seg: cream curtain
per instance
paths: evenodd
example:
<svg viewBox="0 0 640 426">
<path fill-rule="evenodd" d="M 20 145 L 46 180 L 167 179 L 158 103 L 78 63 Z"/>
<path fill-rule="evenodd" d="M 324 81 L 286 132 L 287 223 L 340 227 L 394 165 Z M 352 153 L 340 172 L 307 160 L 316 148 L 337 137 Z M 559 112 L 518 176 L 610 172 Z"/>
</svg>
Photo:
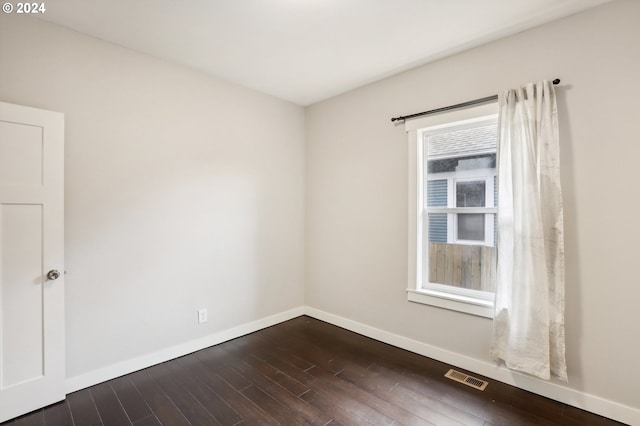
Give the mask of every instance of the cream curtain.
<svg viewBox="0 0 640 426">
<path fill-rule="evenodd" d="M 551 82 L 544 81 L 505 92 L 499 102 L 498 181 L 499 200 L 498 213 L 498 249 L 497 283 L 491 355 L 496 360 L 503 360 L 508 368 L 546 379 L 554 375 L 566 381 L 564 321 L 564 260 L 562 192 L 560 187 L 558 125 L 555 89 Z"/>
</svg>

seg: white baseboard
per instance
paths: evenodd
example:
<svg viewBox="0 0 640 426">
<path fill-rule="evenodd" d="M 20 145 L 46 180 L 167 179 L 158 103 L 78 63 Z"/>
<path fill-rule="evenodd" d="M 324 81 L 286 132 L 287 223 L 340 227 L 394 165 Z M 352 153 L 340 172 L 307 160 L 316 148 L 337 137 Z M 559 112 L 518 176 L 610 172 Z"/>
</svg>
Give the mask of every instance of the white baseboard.
<svg viewBox="0 0 640 426">
<path fill-rule="evenodd" d="M 640 409 L 627 406 L 573 389 L 553 382 L 546 382 L 520 373 L 514 372 L 498 365 L 466 356 L 427 344 L 336 315 L 307 306 L 303 311 L 306 315 L 391 345 L 452 365 L 537 394 L 609 418 L 632 425 L 640 425 Z"/>
<path fill-rule="evenodd" d="M 424 343 L 311 307 L 306 306 L 293 309 L 231 328 L 202 338 L 189 341 L 169 348 L 121 362 L 73 377 L 67 378 L 65 385 L 66 393 L 70 393 L 203 349 L 303 315 L 309 316 L 394 346 L 458 367 L 585 410 L 631 425 L 640 425 L 640 410 L 592 395 L 552 382 L 545 382 L 507 369 L 492 363 L 469 357 Z"/>
<path fill-rule="evenodd" d="M 173 359 L 192 353 L 197 351 L 265 328 L 300 316 L 304 314 L 305 308 L 299 307 L 290 310 L 244 324 L 197 339 L 193 340 L 152 353 L 114 364 L 76 376 L 67 378 L 65 382 L 65 390 L 67 394 L 155 365 Z"/>
</svg>

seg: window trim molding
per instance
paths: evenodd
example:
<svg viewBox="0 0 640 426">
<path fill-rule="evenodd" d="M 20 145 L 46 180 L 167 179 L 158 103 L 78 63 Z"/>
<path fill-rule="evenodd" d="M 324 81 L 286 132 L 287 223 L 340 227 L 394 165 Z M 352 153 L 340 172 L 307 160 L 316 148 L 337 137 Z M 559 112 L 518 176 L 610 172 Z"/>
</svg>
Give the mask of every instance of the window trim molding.
<svg viewBox="0 0 640 426">
<path fill-rule="evenodd" d="M 422 289 L 408 288 L 407 293 L 408 301 L 443 308 L 454 311 L 461 312 L 485 318 L 493 319 L 494 315 L 494 308 L 493 301 L 485 301 L 481 299 L 472 297 L 467 297 L 447 292 L 439 292 L 428 289 Z"/>
<path fill-rule="evenodd" d="M 408 301 L 429 305 L 487 318 L 494 318 L 493 298 L 477 293 L 487 293 L 476 290 L 467 290 L 476 293 L 466 294 L 455 291 L 438 291 L 437 284 L 430 284 L 428 288 L 422 288 L 423 276 L 423 249 L 422 245 L 423 231 L 424 197 L 424 184 L 421 174 L 424 164 L 422 136 L 425 128 L 445 131 L 449 128 L 467 125 L 471 126 L 497 118 L 497 102 L 491 103 L 410 120 L 405 122 L 405 129 L 408 139 L 408 276 L 407 296 Z M 488 212 L 485 206 L 484 213 Z"/>
</svg>

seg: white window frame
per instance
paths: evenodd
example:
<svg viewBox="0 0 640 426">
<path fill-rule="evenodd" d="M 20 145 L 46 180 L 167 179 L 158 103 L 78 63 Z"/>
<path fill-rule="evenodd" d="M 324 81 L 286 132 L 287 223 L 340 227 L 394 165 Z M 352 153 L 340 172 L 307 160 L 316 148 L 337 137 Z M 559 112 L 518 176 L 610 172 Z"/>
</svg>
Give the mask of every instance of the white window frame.
<svg viewBox="0 0 640 426">
<path fill-rule="evenodd" d="M 409 143 L 409 218 L 408 235 L 409 239 L 408 282 L 407 295 L 409 301 L 430 305 L 493 319 L 493 307 L 494 293 L 467 289 L 433 283 L 423 284 L 423 274 L 428 273 L 423 262 L 423 223 L 426 212 L 424 205 L 424 165 L 423 141 L 424 133 L 445 132 L 466 127 L 474 127 L 487 123 L 494 123 L 497 119 L 497 102 L 490 103 L 463 109 L 459 109 L 406 121 L 405 126 Z M 486 225 L 491 208 L 448 208 L 429 208 L 430 213 L 448 213 L 448 219 L 462 210 L 469 213 L 484 213 Z M 493 206 L 493 173 L 486 178 L 485 196 L 491 200 L 486 199 L 486 206 Z M 456 174 L 456 180 L 475 176 L 478 181 L 478 170 L 471 170 Z M 484 237 L 493 239 L 493 222 L 491 219 L 490 233 Z M 435 174 L 434 179 L 439 179 L 447 173 Z M 448 190 L 448 197 L 454 197 L 454 191 Z M 452 203 L 450 199 L 447 206 L 455 206 L 455 197 Z M 454 179 L 447 178 L 449 187 Z M 456 228 L 449 226 L 448 232 Z M 485 233 L 488 229 L 485 225 Z"/>
</svg>

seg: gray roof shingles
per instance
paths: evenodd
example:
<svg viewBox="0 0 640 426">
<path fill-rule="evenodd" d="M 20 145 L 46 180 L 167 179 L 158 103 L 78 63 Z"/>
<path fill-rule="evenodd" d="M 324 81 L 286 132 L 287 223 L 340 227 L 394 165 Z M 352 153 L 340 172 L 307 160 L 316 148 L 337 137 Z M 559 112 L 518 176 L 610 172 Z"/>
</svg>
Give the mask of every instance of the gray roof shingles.
<svg viewBox="0 0 640 426">
<path fill-rule="evenodd" d="M 427 140 L 427 158 L 432 159 L 460 157 L 495 151 L 497 139 L 497 123 L 488 125 L 425 136 Z"/>
</svg>

